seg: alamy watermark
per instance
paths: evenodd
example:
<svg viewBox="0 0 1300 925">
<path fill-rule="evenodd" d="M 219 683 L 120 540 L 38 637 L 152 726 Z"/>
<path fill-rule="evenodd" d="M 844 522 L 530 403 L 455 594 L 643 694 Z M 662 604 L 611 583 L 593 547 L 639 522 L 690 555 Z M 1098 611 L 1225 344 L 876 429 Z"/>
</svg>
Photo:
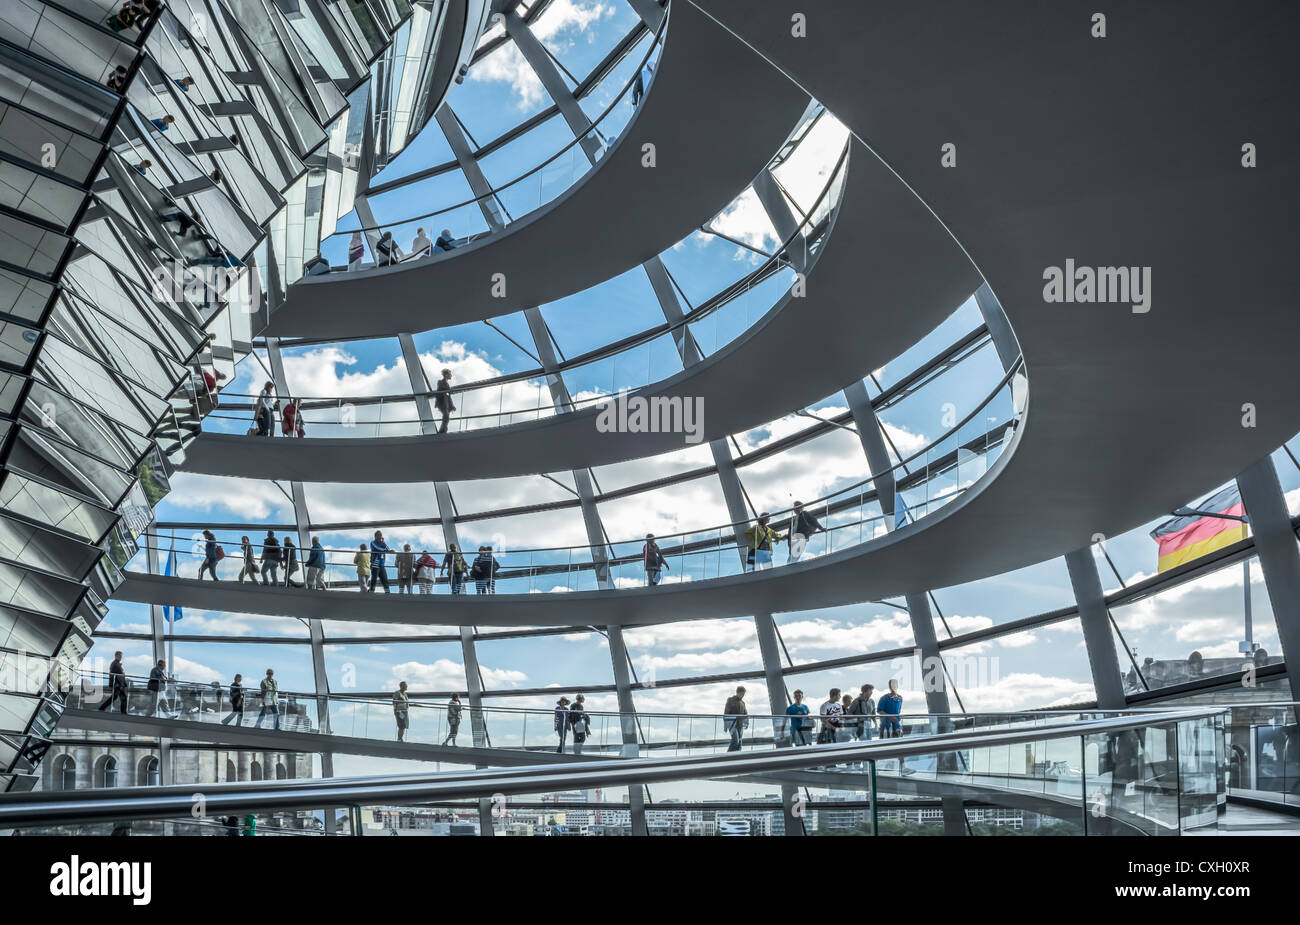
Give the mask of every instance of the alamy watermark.
<svg viewBox="0 0 1300 925">
<path fill-rule="evenodd" d="M 600 433 L 683 433 L 687 444 L 698 444 L 703 438 L 704 396 L 687 397 L 675 396 L 629 396 L 626 389 L 621 389 L 616 398 L 602 402 L 595 426 Z"/>
<path fill-rule="evenodd" d="M 1043 271 L 1044 286 L 1043 291 L 1044 301 L 1050 303 L 1131 303 L 1133 313 L 1148 313 L 1151 307 L 1151 284 L 1152 268 L 1148 266 L 1117 267 L 1109 266 L 1100 267 L 1080 266 L 1071 258 L 1065 261 L 1064 267 L 1050 266 Z"/>
</svg>

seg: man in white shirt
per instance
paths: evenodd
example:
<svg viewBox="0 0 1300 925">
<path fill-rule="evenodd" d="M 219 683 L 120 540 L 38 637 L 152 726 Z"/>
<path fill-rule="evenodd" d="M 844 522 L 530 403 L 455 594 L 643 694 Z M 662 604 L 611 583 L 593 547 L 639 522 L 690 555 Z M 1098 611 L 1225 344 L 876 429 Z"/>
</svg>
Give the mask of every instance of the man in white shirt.
<svg viewBox="0 0 1300 925">
<path fill-rule="evenodd" d="M 843 707 L 840 700 L 841 692 L 837 687 L 829 690 L 829 699 L 820 706 L 819 713 L 822 718 L 822 728 L 819 733 L 818 742 L 823 743 L 835 742 L 837 733 L 843 714 Z"/>
</svg>

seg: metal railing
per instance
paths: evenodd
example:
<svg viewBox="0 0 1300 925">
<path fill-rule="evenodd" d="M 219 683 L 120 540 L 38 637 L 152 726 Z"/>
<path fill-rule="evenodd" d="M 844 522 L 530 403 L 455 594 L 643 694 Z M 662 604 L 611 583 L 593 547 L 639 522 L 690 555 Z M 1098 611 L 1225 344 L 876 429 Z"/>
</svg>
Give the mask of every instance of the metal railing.
<svg viewBox="0 0 1300 925">
<path fill-rule="evenodd" d="M 938 792 L 979 793 L 981 799 L 1016 806 L 1032 805 L 1078 822 L 1079 834 L 1127 834 L 1170 835 L 1215 825 L 1222 781 L 1222 755 L 1213 746 L 1221 739 L 1222 709 L 1201 709 L 1082 720 L 1029 727 L 946 732 L 934 736 L 836 744 L 820 749 L 785 748 L 722 755 L 608 760 L 436 774 L 207 784 L 203 786 L 207 814 L 305 811 L 329 807 L 399 806 L 490 797 L 499 803 L 515 795 L 677 783 L 695 780 L 800 780 L 790 774 L 832 774 L 827 780 L 850 781 L 870 798 L 873 830 L 880 803 L 877 797 L 894 789 L 888 782 L 905 776 L 910 790 L 924 785 Z M 193 807 L 194 785 L 164 787 L 22 794 L 0 798 L 0 826 L 16 826 L 145 819 L 189 818 Z"/>
</svg>

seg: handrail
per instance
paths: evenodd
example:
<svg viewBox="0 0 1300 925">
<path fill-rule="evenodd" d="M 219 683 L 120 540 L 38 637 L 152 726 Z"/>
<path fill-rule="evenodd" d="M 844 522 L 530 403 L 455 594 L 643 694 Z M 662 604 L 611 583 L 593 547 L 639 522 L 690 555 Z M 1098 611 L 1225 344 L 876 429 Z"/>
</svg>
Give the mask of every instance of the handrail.
<svg viewBox="0 0 1300 925">
<path fill-rule="evenodd" d="M 1084 709 L 954 712 L 939 714 L 927 712 L 893 714 L 890 718 L 918 720 L 940 717 L 947 721 L 956 722 L 982 717 L 1023 718 L 1076 715 L 1080 713 L 1118 715 L 1130 713 L 1167 711 L 1169 707 L 1114 710 Z M 637 711 L 630 713 L 611 711 L 584 710 L 587 717 L 621 719 L 628 717 L 644 720 L 668 718 L 675 720 L 715 720 L 730 715 L 720 710 L 715 713 L 656 712 Z M 391 694 L 344 694 L 332 692 L 321 694 L 315 692 L 278 689 L 277 697 L 293 697 L 306 701 L 322 699 L 333 701 L 392 706 Z M 502 714 L 552 717 L 555 707 L 536 708 L 493 706 L 473 709 L 474 714 Z M 193 681 L 168 677 L 165 683 L 178 689 L 228 692 L 229 682 Z M 447 701 L 435 703 L 423 698 L 436 696 L 408 690 L 409 707 L 442 711 L 447 709 Z M 785 722 L 794 718 L 790 713 L 768 714 L 749 712 L 741 715 L 748 720 L 771 720 Z M 260 697 L 257 678 L 249 678 L 244 685 L 244 697 Z M 107 672 L 82 670 L 79 676 L 104 679 L 103 688 L 108 689 Z M 557 694 L 561 691 L 583 692 L 583 685 L 574 685 L 568 688 L 556 688 Z M 146 681 L 146 676 L 126 675 L 128 681 Z M 817 713 L 811 713 L 801 718 L 807 721 L 821 719 Z M 472 712 L 468 701 L 461 701 L 465 713 Z"/>
<path fill-rule="evenodd" d="M 720 755 L 662 758 L 608 758 L 596 761 L 421 775 L 204 784 L 205 803 L 208 814 L 346 806 L 400 805 L 477 797 L 487 794 L 517 794 L 623 786 L 812 769 L 852 761 L 873 762 L 968 749 L 1128 731 L 1222 715 L 1226 710 L 1204 708 L 1034 727 L 939 734 L 909 741 L 905 738 L 831 744 L 815 749 L 775 749 L 770 752 L 736 752 Z M 154 788 L 118 788 L 86 792 L 62 791 L 0 795 L 0 825 L 11 826 L 125 819 L 189 817 L 193 806 L 194 785 L 173 785 Z"/>
</svg>

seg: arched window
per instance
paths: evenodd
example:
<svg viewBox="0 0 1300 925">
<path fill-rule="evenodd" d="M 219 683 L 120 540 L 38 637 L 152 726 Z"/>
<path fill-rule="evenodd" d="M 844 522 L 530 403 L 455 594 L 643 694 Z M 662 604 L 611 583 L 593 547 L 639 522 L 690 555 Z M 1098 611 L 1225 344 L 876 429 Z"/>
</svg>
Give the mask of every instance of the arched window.
<svg viewBox="0 0 1300 925">
<path fill-rule="evenodd" d="M 139 762 L 137 773 L 137 785 L 156 787 L 161 785 L 160 762 L 157 756 L 147 756 Z"/>
<path fill-rule="evenodd" d="M 94 785 L 101 788 L 114 788 L 118 786 L 118 760 L 111 756 L 104 756 L 97 762 Z"/>
<path fill-rule="evenodd" d="M 76 762 L 71 756 L 65 755 L 60 758 L 56 767 L 56 783 L 60 790 L 68 791 L 76 789 Z"/>
<path fill-rule="evenodd" d="M 258 761 L 252 761 L 250 769 L 250 779 L 254 781 L 259 781 L 263 779 L 262 764 Z"/>
<path fill-rule="evenodd" d="M 282 762 L 277 762 L 275 770 L 276 779 L 279 780 L 288 779 L 288 774 L 285 766 Z"/>
<path fill-rule="evenodd" d="M 233 782 L 237 780 L 237 771 L 235 763 L 231 759 L 227 759 L 226 762 L 225 778 L 227 782 Z"/>
</svg>

